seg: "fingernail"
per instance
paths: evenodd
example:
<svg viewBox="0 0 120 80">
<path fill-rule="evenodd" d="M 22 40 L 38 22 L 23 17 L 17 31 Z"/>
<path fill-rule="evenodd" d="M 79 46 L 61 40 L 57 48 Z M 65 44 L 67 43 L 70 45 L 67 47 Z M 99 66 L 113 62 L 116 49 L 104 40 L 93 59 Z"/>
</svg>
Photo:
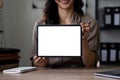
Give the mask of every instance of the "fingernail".
<svg viewBox="0 0 120 80">
<path fill-rule="evenodd" d="M 44 59 L 45 59 L 45 57 L 41 58 Z"/>
<path fill-rule="evenodd" d="M 41 57 L 38 57 L 38 59 L 41 59 Z"/>
</svg>

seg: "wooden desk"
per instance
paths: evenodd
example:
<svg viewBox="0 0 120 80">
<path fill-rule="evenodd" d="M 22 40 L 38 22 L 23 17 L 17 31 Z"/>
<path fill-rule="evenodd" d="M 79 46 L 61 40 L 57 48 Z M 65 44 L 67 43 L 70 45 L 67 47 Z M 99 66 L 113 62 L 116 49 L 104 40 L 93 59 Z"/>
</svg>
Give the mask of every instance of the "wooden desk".
<svg viewBox="0 0 120 80">
<path fill-rule="evenodd" d="M 2 74 L 4 73 L 0 72 L 0 80 L 118 80 L 116 79 L 109 78 L 97 76 L 94 75 L 94 72 L 100 71 L 111 70 L 116 69 L 120 69 L 120 67 L 102 67 L 100 68 L 79 68 L 75 69 L 71 68 L 57 69 L 39 68 L 35 71 L 25 73 L 19 74 Z"/>
</svg>

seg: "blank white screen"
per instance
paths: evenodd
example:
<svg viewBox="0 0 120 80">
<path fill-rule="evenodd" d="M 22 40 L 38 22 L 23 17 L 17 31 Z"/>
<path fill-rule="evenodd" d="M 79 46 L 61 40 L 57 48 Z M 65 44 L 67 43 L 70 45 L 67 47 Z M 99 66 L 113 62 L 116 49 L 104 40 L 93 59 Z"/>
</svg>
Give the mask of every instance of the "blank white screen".
<svg viewBox="0 0 120 80">
<path fill-rule="evenodd" d="M 38 29 L 38 56 L 81 56 L 81 27 L 79 26 L 74 26 L 70 25 L 72 26 L 39 26 Z"/>
</svg>

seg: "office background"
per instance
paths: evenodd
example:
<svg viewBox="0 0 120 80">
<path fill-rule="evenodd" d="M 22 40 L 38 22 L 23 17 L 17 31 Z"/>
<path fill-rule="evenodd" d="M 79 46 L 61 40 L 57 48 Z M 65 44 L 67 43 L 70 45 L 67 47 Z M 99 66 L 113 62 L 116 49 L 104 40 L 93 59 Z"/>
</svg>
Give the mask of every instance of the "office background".
<svg viewBox="0 0 120 80">
<path fill-rule="evenodd" d="M 21 59 L 20 57 L 20 66 L 26 66 L 31 65 L 30 59 L 29 59 L 31 55 L 32 43 L 32 34 L 33 28 L 35 21 L 39 19 L 41 17 L 42 13 L 42 9 L 33 9 L 32 6 L 32 0 L 4 0 L 3 14 L 4 18 L 4 26 L 5 42 L 5 47 L 19 48 L 21 50 L 20 55 Z M 120 42 L 119 34 L 120 34 L 119 30 L 110 30 L 106 31 L 102 30 L 100 34 L 100 38 L 102 42 Z M 95 17 L 95 0 L 87 0 L 87 5 L 88 5 L 87 9 L 87 13 L 88 13 L 93 17 Z M 39 4 L 42 5 L 44 4 Z M 112 4 L 111 2 L 110 4 Z"/>
</svg>

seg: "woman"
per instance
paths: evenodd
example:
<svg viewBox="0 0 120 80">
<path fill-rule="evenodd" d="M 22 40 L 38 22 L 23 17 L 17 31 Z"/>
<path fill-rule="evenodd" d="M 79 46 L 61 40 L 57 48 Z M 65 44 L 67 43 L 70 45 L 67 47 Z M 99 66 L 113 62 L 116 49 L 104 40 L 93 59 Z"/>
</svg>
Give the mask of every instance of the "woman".
<svg viewBox="0 0 120 80">
<path fill-rule="evenodd" d="M 34 27 L 33 40 L 33 61 L 33 65 L 36 66 L 40 67 L 41 66 L 53 66 L 51 67 L 58 66 L 80 66 L 91 67 L 96 66 L 96 64 L 98 60 L 98 56 L 97 54 L 99 46 L 99 32 L 96 20 L 88 15 L 84 14 L 82 10 L 83 4 L 82 0 L 47 0 L 44 11 L 44 14 L 41 20 L 37 21 Z M 80 24 L 82 28 L 82 57 L 74 58 L 50 58 L 40 57 L 36 56 L 36 26 L 40 24 L 44 25 L 47 24 L 61 24 L 65 25 L 70 24 Z"/>
</svg>

